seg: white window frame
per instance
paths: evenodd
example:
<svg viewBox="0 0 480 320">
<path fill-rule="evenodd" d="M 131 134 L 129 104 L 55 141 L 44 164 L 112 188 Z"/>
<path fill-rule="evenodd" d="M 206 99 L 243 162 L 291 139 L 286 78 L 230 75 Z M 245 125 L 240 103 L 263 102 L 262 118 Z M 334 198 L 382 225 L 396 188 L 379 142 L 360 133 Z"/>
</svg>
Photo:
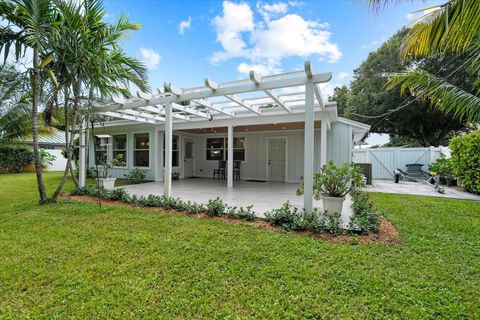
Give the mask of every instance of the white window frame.
<svg viewBox="0 0 480 320">
<path fill-rule="evenodd" d="M 227 141 L 228 137 L 226 136 L 221 136 L 215 135 L 217 136 L 211 136 L 205 137 L 205 142 L 204 157 L 205 161 L 213 162 L 220 161 L 227 161 L 228 153 L 227 155 L 228 151 Z M 217 160 L 211 160 L 207 159 L 207 152 L 205 151 L 209 150 L 207 146 L 208 142 L 208 139 L 219 139 L 217 138 L 222 138 L 224 143 L 224 147 L 219 149 L 224 150 L 223 155 L 223 159 Z M 241 161 L 242 163 L 246 163 L 247 155 L 247 139 L 245 135 L 236 136 L 234 135 L 233 139 L 238 138 L 243 138 L 244 140 L 244 147 L 242 148 L 233 148 L 233 150 L 238 149 L 243 149 L 244 151 L 244 160 L 233 160 L 236 161 Z"/>
<path fill-rule="evenodd" d="M 115 169 L 128 169 L 128 144 L 129 140 L 128 135 L 127 133 L 114 133 L 116 134 L 111 134 L 112 138 L 111 137 L 112 141 L 111 146 L 112 146 L 111 150 L 110 159 L 112 159 L 115 157 L 113 156 L 115 151 L 125 151 L 125 156 L 124 163 L 125 161 L 125 166 L 114 166 Z M 126 139 L 125 142 L 125 149 L 115 149 L 114 147 L 115 145 L 114 140 L 115 136 L 121 136 L 124 135 Z"/>
<path fill-rule="evenodd" d="M 152 139 L 151 138 L 151 132 L 145 131 L 141 131 L 143 132 L 133 132 L 132 135 L 132 154 L 131 152 L 132 158 L 132 168 L 146 170 L 150 170 L 151 168 L 151 147 L 150 143 Z M 140 166 L 135 166 L 135 151 L 146 151 L 144 150 L 148 150 L 149 154 L 149 165 L 148 167 Z M 136 149 L 136 144 L 135 135 L 139 135 L 140 134 L 148 134 L 148 149 Z"/>
</svg>

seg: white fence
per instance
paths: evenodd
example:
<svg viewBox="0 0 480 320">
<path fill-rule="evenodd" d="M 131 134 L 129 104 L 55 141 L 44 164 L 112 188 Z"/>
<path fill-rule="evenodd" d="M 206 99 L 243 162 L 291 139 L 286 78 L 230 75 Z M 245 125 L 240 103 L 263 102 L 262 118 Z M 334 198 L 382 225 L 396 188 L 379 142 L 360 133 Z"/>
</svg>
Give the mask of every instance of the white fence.
<svg viewBox="0 0 480 320">
<path fill-rule="evenodd" d="M 406 171 L 406 164 L 417 163 L 424 164 L 423 169 L 428 171 L 428 165 L 436 160 L 443 153 L 446 157 L 450 157 L 450 149 L 446 147 L 407 148 L 398 148 L 394 147 L 390 148 L 353 149 L 353 163 L 372 163 L 372 179 L 388 179 L 393 178 L 393 171 L 398 168 Z"/>
</svg>

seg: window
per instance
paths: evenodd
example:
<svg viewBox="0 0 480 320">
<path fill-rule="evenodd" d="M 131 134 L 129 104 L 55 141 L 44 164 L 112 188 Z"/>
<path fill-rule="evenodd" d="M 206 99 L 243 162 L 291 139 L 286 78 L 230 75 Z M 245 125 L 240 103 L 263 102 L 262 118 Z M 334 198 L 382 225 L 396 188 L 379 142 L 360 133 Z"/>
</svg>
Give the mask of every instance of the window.
<svg viewBox="0 0 480 320">
<path fill-rule="evenodd" d="M 228 160 L 228 142 L 227 138 L 221 138 L 207 138 L 206 149 L 206 160 Z M 235 137 L 233 141 L 233 150 L 234 160 L 239 161 L 245 161 L 245 137 Z"/>
<path fill-rule="evenodd" d="M 95 136 L 94 140 L 95 148 L 95 164 L 102 165 L 106 163 L 107 161 L 107 145 L 103 143 L 101 138 Z M 103 142 L 105 141 L 104 139 Z"/>
<path fill-rule="evenodd" d="M 126 166 L 127 156 L 127 137 L 124 133 L 123 135 L 113 135 L 113 158 L 115 158 L 118 156 L 122 156 L 122 160 L 125 164 L 122 166 Z"/>
<path fill-rule="evenodd" d="M 172 135 L 172 167 L 178 167 L 179 165 L 179 137 L 176 135 Z M 164 134 L 163 147 L 163 166 L 165 166 L 165 136 Z"/>
<path fill-rule="evenodd" d="M 149 134 L 147 133 L 143 133 L 139 134 L 134 134 L 134 167 L 149 167 Z"/>
</svg>

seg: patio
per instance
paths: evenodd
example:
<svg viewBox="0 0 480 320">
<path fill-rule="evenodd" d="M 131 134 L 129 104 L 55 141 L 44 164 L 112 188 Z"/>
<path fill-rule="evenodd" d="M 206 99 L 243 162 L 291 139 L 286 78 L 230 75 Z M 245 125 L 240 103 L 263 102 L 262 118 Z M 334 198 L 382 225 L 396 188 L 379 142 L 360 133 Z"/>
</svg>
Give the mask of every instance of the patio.
<svg viewBox="0 0 480 320">
<path fill-rule="evenodd" d="M 269 182 L 235 181 L 235 188 L 226 188 L 226 180 L 216 180 L 205 178 L 191 178 L 172 181 L 172 197 L 179 197 L 183 200 L 187 200 L 202 203 L 207 203 L 209 199 L 214 199 L 218 197 L 230 206 L 245 207 L 249 205 L 253 205 L 253 209 L 259 217 L 263 217 L 265 212 L 281 207 L 286 201 L 299 208 L 303 208 L 303 197 L 296 196 L 296 191 L 299 184 L 293 183 Z M 151 182 L 137 185 L 130 185 L 123 187 L 128 193 L 137 195 L 146 196 L 150 194 L 158 195 L 162 195 L 164 186 L 163 182 Z M 347 222 L 351 213 L 350 202 L 348 197 L 344 204 L 342 216 L 342 221 Z M 314 207 L 322 209 L 321 201 L 314 201 Z"/>
</svg>

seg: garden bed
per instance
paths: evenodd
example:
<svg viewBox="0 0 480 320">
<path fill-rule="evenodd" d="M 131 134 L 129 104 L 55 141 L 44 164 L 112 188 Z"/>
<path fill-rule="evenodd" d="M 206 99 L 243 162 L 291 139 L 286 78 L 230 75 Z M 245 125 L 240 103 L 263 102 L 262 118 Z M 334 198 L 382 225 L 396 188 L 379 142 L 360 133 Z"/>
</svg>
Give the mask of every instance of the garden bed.
<svg viewBox="0 0 480 320">
<path fill-rule="evenodd" d="M 377 244 L 394 245 L 400 243 L 400 237 L 394 225 L 389 221 L 383 217 L 380 218 L 378 232 L 369 234 L 345 234 L 315 233 L 311 231 L 297 231 L 293 230 L 287 231 L 280 226 L 274 225 L 263 219 L 259 219 L 252 221 L 241 220 L 224 216 L 211 216 L 204 212 L 194 214 L 184 211 L 171 209 L 167 210 L 163 208 L 142 206 L 134 204 L 126 203 L 120 200 L 100 199 L 97 197 L 86 195 L 76 195 L 66 194 L 63 198 L 94 204 L 110 205 L 111 206 L 131 208 L 141 208 L 148 211 L 162 213 L 194 217 L 196 218 L 211 219 L 231 224 L 241 225 L 245 225 L 266 230 L 272 232 L 277 232 L 295 236 L 305 236 L 314 239 L 326 241 L 334 243 L 349 244 Z"/>
</svg>

